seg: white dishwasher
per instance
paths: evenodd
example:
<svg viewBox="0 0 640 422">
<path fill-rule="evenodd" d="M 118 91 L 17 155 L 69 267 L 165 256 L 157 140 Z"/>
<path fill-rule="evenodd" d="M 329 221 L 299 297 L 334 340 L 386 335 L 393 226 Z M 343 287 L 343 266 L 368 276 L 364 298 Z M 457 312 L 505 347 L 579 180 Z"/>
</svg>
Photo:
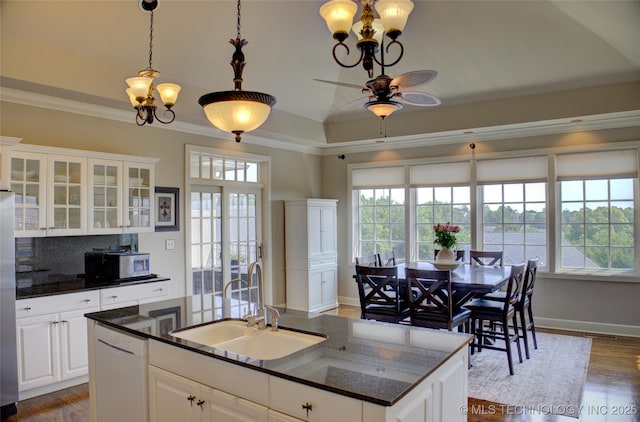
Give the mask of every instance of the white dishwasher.
<svg viewBox="0 0 640 422">
<path fill-rule="evenodd" d="M 95 361 L 96 408 L 98 422 L 148 422 L 148 383 L 147 379 L 148 349 L 148 344 L 146 340 L 102 325 L 96 324 L 94 333 Z"/>
</svg>

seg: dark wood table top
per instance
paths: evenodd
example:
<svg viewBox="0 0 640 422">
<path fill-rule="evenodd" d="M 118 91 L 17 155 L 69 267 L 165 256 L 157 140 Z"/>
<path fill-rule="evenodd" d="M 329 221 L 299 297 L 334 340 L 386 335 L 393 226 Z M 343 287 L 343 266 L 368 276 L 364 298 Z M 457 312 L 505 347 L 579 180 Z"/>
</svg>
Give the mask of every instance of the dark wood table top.
<svg viewBox="0 0 640 422">
<path fill-rule="evenodd" d="M 463 264 L 453 269 L 451 273 L 452 277 L 452 287 L 455 289 L 463 289 L 474 293 L 485 294 L 500 289 L 508 281 L 511 271 L 510 266 L 494 267 Z M 425 262 L 410 262 L 398 265 L 398 276 L 401 280 L 405 278 L 405 268 L 430 269 L 436 269 L 431 263 Z"/>
</svg>

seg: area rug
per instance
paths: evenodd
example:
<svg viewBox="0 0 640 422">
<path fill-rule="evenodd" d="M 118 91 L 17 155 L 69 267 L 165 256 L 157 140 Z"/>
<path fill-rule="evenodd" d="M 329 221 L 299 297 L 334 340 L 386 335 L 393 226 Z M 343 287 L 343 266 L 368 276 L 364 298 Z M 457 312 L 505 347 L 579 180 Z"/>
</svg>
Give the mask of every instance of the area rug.
<svg viewBox="0 0 640 422">
<path fill-rule="evenodd" d="M 591 346 L 591 338 L 543 333 L 537 333 L 538 347 L 536 351 L 530 343 L 530 359 L 527 360 L 522 346 L 523 364 L 518 362 L 516 345 L 512 344 L 514 360 L 514 376 L 509 374 L 506 352 L 484 349 L 471 356 L 471 367 L 469 371 L 469 397 L 512 406 L 513 413 L 536 412 L 574 417 L 579 417 L 582 394 L 587 371 Z"/>
</svg>

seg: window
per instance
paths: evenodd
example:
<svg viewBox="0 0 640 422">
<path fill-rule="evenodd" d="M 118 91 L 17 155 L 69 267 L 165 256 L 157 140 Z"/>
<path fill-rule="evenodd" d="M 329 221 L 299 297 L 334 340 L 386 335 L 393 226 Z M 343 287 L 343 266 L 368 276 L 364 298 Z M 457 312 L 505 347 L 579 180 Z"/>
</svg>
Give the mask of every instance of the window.
<svg viewBox="0 0 640 422">
<path fill-rule="evenodd" d="M 416 240 L 416 260 L 421 261 L 433 260 L 435 254 L 433 225 L 451 223 L 460 227 L 461 231 L 456 236 L 458 250 L 464 249 L 469 250 L 471 243 L 471 233 L 470 224 L 471 220 L 470 199 L 470 189 L 467 185 L 458 187 L 423 187 L 414 189 L 415 196 Z"/>
<path fill-rule="evenodd" d="M 405 257 L 405 192 L 403 188 L 376 188 L 354 190 L 354 201 L 357 205 L 356 246 L 356 255 L 364 256 L 393 250 L 397 262 L 403 262 Z"/>
<path fill-rule="evenodd" d="M 634 269 L 634 200 L 632 179 L 600 179 L 590 180 L 562 181 L 560 185 L 561 199 L 561 269 L 596 269 L 629 270 Z"/>
<path fill-rule="evenodd" d="M 529 259 L 539 257 L 541 263 L 546 263 L 547 226 L 546 221 L 546 183 L 519 183 L 491 184 L 482 186 L 482 249 L 490 251 L 504 251 L 504 263 L 516 263 L 525 262 Z"/>
</svg>

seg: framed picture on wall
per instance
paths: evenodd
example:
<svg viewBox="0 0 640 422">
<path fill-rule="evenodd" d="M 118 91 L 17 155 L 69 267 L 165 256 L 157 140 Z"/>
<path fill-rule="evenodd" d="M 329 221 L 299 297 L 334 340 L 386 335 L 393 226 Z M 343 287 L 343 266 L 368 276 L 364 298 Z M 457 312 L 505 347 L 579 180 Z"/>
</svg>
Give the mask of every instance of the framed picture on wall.
<svg viewBox="0 0 640 422">
<path fill-rule="evenodd" d="M 155 189 L 155 231 L 179 231 L 179 188 L 157 187 Z"/>
</svg>

